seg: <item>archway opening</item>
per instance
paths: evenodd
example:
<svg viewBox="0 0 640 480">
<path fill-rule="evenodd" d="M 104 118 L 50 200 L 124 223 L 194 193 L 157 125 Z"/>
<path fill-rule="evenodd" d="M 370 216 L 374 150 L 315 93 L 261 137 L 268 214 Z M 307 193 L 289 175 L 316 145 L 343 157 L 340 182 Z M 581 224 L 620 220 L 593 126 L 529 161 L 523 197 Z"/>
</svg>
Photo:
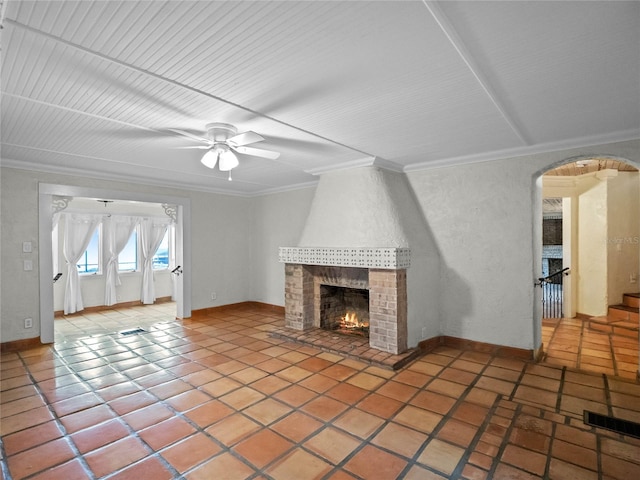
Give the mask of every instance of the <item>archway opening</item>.
<svg viewBox="0 0 640 480">
<path fill-rule="evenodd" d="M 540 235 L 540 300 L 542 307 L 538 316 L 544 353 L 541 359 L 545 362 L 577 369 L 635 379 L 638 374 L 638 302 L 640 295 L 638 276 L 640 269 L 640 178 L 637 167 L 628 160 L 610 156 L 584 156 L 567 160 L 542 173 L 540 180 L 542 224 L 537 231 Z M 551 302 L 560 302 L 559 307 L 547 308 Z"/>
</svg>

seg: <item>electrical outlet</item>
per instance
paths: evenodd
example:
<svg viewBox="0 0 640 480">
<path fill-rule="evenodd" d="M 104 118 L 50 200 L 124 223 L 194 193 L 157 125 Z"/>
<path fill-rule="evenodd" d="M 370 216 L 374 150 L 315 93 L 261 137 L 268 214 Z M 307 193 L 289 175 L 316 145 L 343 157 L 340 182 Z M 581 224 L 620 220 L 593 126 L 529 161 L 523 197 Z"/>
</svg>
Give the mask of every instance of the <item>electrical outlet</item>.
<svg viewBox="0 0 640 480">
<path fill-rule="evenodd" d="M 211 300 L 215 300 L 217 299 L 217 295 L 216 292 L 211 292 Z"/>
<path fill-rule="evenodd" d="M 422 327 L 422 339 L 425 339 L 427 335 L 427 327 Z"/>
<path fill-rule="evenodd" d="M 25 318 L 24 321 L 24 328 L 27 329 L 32 328 L 33 326 L 33 322 L 32 318 Z"/>
</svg>

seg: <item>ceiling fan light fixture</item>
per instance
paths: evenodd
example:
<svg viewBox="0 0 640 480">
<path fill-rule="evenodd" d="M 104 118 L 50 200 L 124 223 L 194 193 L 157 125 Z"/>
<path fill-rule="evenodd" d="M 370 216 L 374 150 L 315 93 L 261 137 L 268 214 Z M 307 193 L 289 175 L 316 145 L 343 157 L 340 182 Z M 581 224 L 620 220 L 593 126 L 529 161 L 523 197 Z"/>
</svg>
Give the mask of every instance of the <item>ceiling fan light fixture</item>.
<svg viewBox="0 0 640 480">
<path fill-rule="evenodd" d="M 221 123 L 211 123 L 206 126 L 208 138 L 198 137 L 184 131 L 174 130 L 174 132 L 194 140 L 203 142 L 205 145 L 194 146 L 184 148 L 193 148 L 208 149 L 201 159 L 201 163 L 207 167 L 213 169 L 217 166 L 220 172 L 229 172 L 239 165 L 239 160 L 236 154 L 247 155 L 274 160 L 280 156 L 279 152 L 250 147 L 245 146 L 247 145 L 263 141 L 264 137 L 252 131 L 248 131 L 238 134 L 236 129 L 233 125 Z M 232 177 L 229 173 L 229 181 Z"/>
<path fill-rule="evenodd" d="M 212 148 L 205 153 L 201 160 L 201 163 L 207 167 L 212 169 L 216 166 L 217 160 L 218 162 L 219 153 L 215 148 Z"/>
<path fill-rule="evenodd" d="M 219 167 L 220 171 L 229 171 L 238 166 L 239 162 L 238 158 L 229 150 L 228 150 L 220 154 L 219 159 Z"/>
</svg>

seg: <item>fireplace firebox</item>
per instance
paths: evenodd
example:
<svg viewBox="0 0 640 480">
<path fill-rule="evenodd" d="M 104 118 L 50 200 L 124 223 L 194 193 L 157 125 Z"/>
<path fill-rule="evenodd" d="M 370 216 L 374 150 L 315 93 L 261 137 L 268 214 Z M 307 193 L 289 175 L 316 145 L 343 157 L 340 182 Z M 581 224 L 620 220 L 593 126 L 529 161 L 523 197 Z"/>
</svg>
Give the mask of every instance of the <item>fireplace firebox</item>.
<svg viewBox="0 0 640 480">
<path fill-rule="evenodd" d="M 340 334 L 357 335 L 369 338 L 369 291 L 366 289 L 359 289 L 327 285 L 320 285 L 320 327 Z"/>
</svg>

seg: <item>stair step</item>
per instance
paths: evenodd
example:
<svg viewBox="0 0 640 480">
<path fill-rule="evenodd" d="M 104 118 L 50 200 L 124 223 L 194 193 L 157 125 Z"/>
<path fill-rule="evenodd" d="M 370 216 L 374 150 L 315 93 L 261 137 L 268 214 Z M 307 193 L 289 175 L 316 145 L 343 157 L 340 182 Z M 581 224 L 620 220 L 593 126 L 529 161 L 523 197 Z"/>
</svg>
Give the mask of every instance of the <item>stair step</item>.
<svg viewBox="0 0 640 480">
<path fill-rule="evenodd" d="M 640 308 L 640 293 L 626 293 L 624 294 L 623 295 L 623 304 L 628 306 L 631 307 Z"/>
<path fill-rule="evenodd" d="M 618 335 L 627 337 L 637 339 L 639 334 L 640 329 L 637 323 L 627 321 L 610 317 L 591 317 L 588 321 L 588 329 L 602 333 Z"/>
<path fill-rule="evenodd" d="M 608 316 L 623 320 L 628 320 L 638 322 L 639 320 L 639 313 L 640 309 L 637 307 L 632 307 L 622 304 L 609 306 L 608 312 Z"/>
</svg>

